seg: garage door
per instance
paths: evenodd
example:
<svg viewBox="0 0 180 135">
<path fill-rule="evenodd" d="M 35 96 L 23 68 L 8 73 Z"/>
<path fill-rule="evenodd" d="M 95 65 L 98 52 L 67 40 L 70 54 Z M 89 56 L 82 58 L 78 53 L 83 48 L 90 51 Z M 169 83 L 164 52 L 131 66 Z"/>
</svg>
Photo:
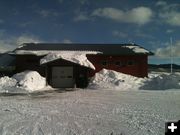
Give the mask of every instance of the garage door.
<svg viewBox="0 0 180 135">
<path fill-rule="evenodd" d="M 66 88 L 74 87 L 73 71 L 73 67 L 53 67 L 52 70 L 52 86 L 56 88 L 63 88 L 68 87 Z"/>
</svg>

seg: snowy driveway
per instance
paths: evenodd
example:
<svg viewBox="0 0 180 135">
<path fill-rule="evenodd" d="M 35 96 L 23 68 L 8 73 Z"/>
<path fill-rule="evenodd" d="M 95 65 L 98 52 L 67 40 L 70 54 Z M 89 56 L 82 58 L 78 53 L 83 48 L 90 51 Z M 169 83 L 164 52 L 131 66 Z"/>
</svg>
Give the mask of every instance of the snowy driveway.
<svg viewBox="0 0 180 135">
<path fill-rule="evenodd" d="M 78 91 L 60 92 L 45 92 L 28 95 L 23 94 L 21 95 L 0 95 L 0 134 L 3 135 L 57 135 L 103 135 L 164 135 L 164 123 L 168 120 L 176 120 L 180 119 L 180 91 L 140 91 L 142 90 L 134 91 L 124 91 L 102 90 L 76 90 Z"/>
</svg>

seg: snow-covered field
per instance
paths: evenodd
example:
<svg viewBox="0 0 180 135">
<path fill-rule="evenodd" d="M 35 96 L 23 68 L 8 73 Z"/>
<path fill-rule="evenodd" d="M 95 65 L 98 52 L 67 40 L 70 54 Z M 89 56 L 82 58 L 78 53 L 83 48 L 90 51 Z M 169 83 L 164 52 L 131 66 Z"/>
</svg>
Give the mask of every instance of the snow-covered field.
<svg viewBox="0 0 180 135">
<path fill-rule="evenodd" d="M 36 71 L 26 71 L 15 75 L 11 78 L 7 76 L 0 78 L 0 135 L 164 135 L 165 129 L 165 121 L 175 121 L 180 119 L 180 73 L 168 74 L 170 73 L 150 73 L 148 78 L 139 78 L 109 70 L 103 69 L 92 78 L 88 87 L 88 89 L 79 89 L 75 90 L 69 89 L 66 91 L 63 89 L 55 90 L 46 86 L 45 78 L 41 77 Z M 50 90 L 48 91 L 42 91 L 44 90 Z"/>
<path fill-rule="evenodd" d="M 169 120 L 178 120 L 180 117 L 180 91 L 176 90 L 160 91 L 145 91 L 141 90 L 137 91 L 125 91 L 103 90 L 78 90 L 74 91 L 53 91 L 27 94 L 0 94 L 0 134 L 3 135 L 57 135 L 121 135 L 163 135 L 165 131 L 165 122 Z"/>
</svg>

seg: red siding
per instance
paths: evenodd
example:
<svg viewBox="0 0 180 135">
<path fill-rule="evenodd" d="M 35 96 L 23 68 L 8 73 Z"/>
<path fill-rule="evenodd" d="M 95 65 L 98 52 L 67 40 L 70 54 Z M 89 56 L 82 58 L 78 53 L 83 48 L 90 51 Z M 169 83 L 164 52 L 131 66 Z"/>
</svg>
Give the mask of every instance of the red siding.
<svg viewBox="0 0 180 135">
<path fill-rule="evenodd" d="M 104 68 L 113 70 L 127 74 L 128 74 L 139 77 L 146 77 L 147 75 L 148 68 L 147 59 L 148 56 L 146 55 L 136 55 L 118 56 L 114 56 L 96 55 L 87 55 L 87 58 L 92 62 L 96 69 L 95 71 L 91 70 L 89 74 L 90 77 L 94 75 L 97 71 L 98 72 Z M 44 66 L 40 66 L 39 62 L 41 58 L 42 57 L 32 56 L 33 55 L 26 56 L 22 55 L 24 56 L 17 56 L 16 59 L 16 72 L 21 72 L 25 70 L 33 70 L 37 71 L 43 76 L 45 76 L 45 68 Z M 123 66 L 118 66 L 115 64 L 118 60 L 119 61 L 126 64 Z M 136 63 L 132 65 L 127 65 L 128 61 L 133 61 Z M 108 64 L 105 66 L 102 65 L 102 61 L 107 61 Z M 59 63 L 61 61 L 56 61 L 58 62 L 58 65 L 62 64 L 66 64 L 63 62 Z"/>
<path fill-rule="evenodd" d="M 104 68 L 107 69 L 113 70 L 127 74 L 128 74 L 139 77 L 146 77 L 147 75 L 147 70 L 148 66 L 147 61 L 147 55 L 143 55 L 121 56 L 113 56 L 95 55 L 87 55 L 88 59 L 92 62 L 96 69 L 96 70 L 91 72 L 89 76 L 93 76 L 96 72 L 98 72 Z M 117 61 L 121 61 L 119 62 L 124 63 L 124 66 L 118 66 L 115 64 Z M 136 62 L 132 65 L 128 65 L 128 61 L 133 61 Z M 107 61 L 107 65 L 105 66 L 102 65 L 102 61 Z"/>
</svg>

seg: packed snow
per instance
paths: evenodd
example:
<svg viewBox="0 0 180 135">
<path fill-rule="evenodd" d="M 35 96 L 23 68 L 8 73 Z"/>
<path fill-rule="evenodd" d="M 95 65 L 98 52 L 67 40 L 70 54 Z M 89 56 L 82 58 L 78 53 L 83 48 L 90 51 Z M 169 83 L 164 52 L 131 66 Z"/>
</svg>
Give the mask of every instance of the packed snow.
<svg viewBox="0 0 180 135">
<path fill-rule="evenodd" d="M 58 59 L 62 59 L 78 64 L 82 66 L 88 67 L 92 69 L 95 69 L 94 65 L 87 59 L 86 55 L 89 54 L 96 54 L 99 52 L 83 51 L 58 51 L 59 52 L 50 53 L 44 57 L 40 60 L 40 64 L 44 64 Z"/>
<path fill-rule="evenodd" d="M 180 74 L 176 73 L 172 74 L 168 73 L 163 73 L 159 74 L 155 73 L 150 73 L 148 78 L 140 78 L 125 74 L 121 73 L 111 70 L 104 69 L 97 73 L 96 73 L 94 77 L 92 78 L 91 79 L 88 88 L 93 89 L 107 89 L 126 90 L 137 90 L 141 89 L 148 90 L 157 90 L 176 89 L 180 89 Z"/>
<path fill-rule="evenodd" d="M 11 77 L 11 78 L 7 76 L 1 77 L 0 80 L 0 92 L 10 92 L 8 93 L 14 92 L 12 93 L 17 92 L 22 92 L 22 90 L 25 92 L 30 92 L 35 91 L 39 90 L 38 91 L 46 87 L 46 82 L 45 78 L 41 76 L 38 72 L 34 71 L 23 71 L 25 72 L 18 73 Z"/>
<path fill-rule="evenodd" d="M 180 91 L 131 91 L 118 91 L 106 90 L 100 89 L 102 90 L 79 90 L 67 92 L 61 90 L 57 91 L 33 93 L 28 95 L 6 94 L 0 95 L 0 134 L 3 135 L 72 135 L 164 135 L 165 129 L 165 122 L 170 121 L 177 121 L 180 117 Z"/>
<path fill-rule="evenodd" d="M 9 76 L 3 76 L 5 77 L 1 77 L 0 80 L 0 89 L 11 87 L 13 87 L 17 84 L 17 80 L 13 78 L 7 77 Z"/>
</svg>

